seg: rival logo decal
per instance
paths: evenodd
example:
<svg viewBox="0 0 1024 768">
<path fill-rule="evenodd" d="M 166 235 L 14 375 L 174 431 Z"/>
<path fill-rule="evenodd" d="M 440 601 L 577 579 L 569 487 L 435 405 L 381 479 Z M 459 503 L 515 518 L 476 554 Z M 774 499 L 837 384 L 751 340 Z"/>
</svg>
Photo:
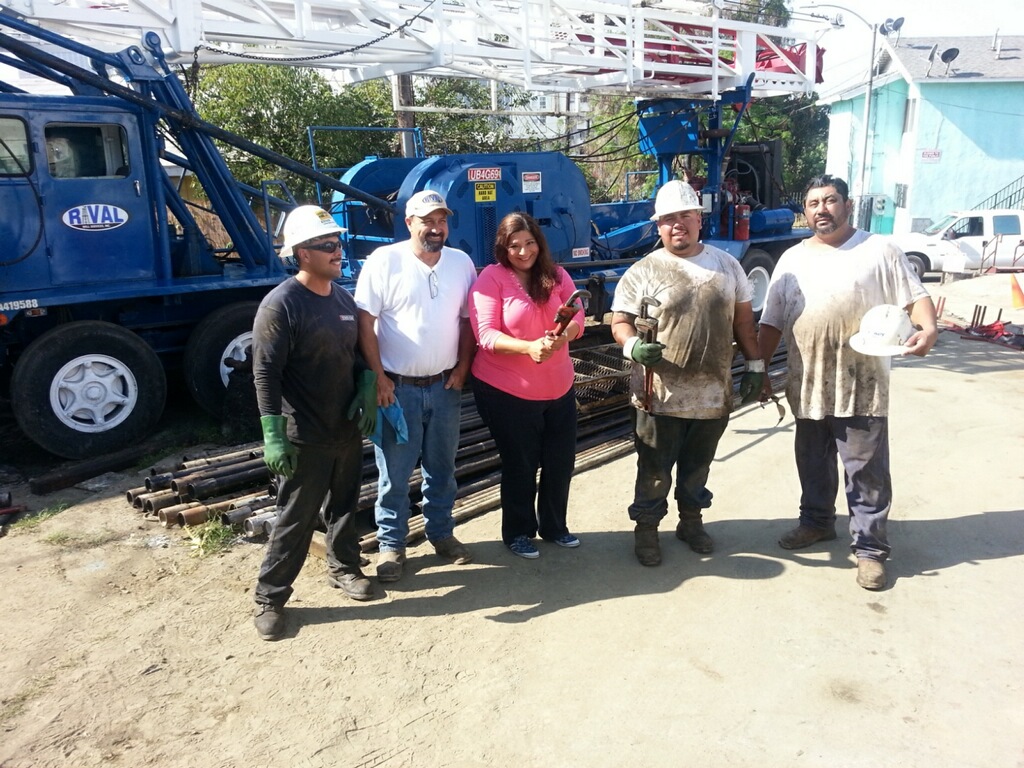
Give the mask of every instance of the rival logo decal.
<svg viewBox="0 0 1024 768">
<path fill-rule="evenodd" d="M 128 222 L 129 216 L 127 211 L 117 206 L 105 204 L 85 204 L 68 209 L 62 216 L 62 222 L 67 226 L 75 230 L 88 231 L 107 230 L 117 228 Z"/>
</svg>

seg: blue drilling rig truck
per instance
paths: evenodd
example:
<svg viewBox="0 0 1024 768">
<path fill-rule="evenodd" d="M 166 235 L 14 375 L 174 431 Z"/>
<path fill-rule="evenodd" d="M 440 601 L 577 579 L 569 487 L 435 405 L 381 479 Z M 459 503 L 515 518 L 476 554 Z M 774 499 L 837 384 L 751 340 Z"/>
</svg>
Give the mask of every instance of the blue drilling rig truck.
<svg viewBox="0 0 1024 768">
<path fill-rule="evenodd" d="M 594 298 L 588 311 L 601 320 L 618 277 L 630 263 L 657 245 L 651 199 L 592 205 L 583 173 L 564 155 L 558 152 L 367 159 L 336 179 L 200 120 L 154 31 L 143 35 L 141 44 L 107 53 L 0 7 L 0 63 L 65 87 L 70 94 L 39 95 L 0 80 L 0 387 L 24 433 L 51 453 L 70 458 L 93 457 L 130 445 L 152 429 L 164 409 L 168 371 L 178 370 L 199 405 L 219 416 L 225 393 L 230 359 L 244 359 L 258 301 L 291 270 L 277 255 L 276 235 L 285 212 L 296 203 L 289 193 L 247 187 L 233 178 L 216 144 L 220 141 L 310 179 L 333 195 L 328 206 L 345 229 L 347 259 L 342 280 L 353 286 L 362 259 L 376 246 L 408 237 L 400 212 L 409 196 L 425 188 L 442 192 L 452 210 L 449 243 L 468 252 L 480 268 L 490 262 L 495 225 L 507 211 L 525 210 L 540 221 L 556 257 Z M 778 254 L 808 233 L 793 229 L 793 213 L 770 202 L 780 174 L 778 145 L 740 147 L 731 140 L 754 83 L 751 73 L 739 87 L 710 99 L 656 98 L 636 102 L 642 148 L 658 158 L 660 180 L 668 180 L 676 155 L 700 155 L 707 166 L 705 238 L 736 255 L 762 292 Z M 194 177 L 231 240 L 229 246 L 215 249 L 205 237 L 177 180 L 183 172 Z M 751 212 L 745 190 L 765 197 Z"/>
</svg>

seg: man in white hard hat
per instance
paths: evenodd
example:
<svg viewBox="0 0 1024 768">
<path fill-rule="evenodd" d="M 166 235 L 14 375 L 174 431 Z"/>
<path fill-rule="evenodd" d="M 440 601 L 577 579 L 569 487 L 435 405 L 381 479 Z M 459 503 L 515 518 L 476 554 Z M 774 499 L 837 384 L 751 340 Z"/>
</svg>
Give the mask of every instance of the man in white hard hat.
<svg viewBox="0 0 1024 768">
<path fill-rule="evenodd" d="M 374 445 L 380 480 L 375 510 L 379 551 L 376 574 L 381 582 L 394 582 L 402 577 L 410 515 L 409 481 L 418 460 L 422 471 L 422 508 L 426 536 L 438 554 L 460 565 L 471 561 L 470 551 L 455 537 L 452 511 L 456 493 L 455 460 L 459 440 L 462 391 L 470 370 L 475 342 L 469 323 L 468 293 L 476 277 L 475 265 L 465 252 L 444 245 L 448 235 L 448 216 L 453 215 L 442 194 L 428 189 L 410 196 L 404 208 L 410 239 L 376 249 L 366 261 L 358 277 L 355 299 L 359 309 L 360 345 L 369 366 L 377 374 L 380 406 L 386 407 L 398 401 L 408 426 L 408 441 L 402 441 L 389 423 L 382 424 L 380 445 Z"/>
<path fill-rule="evenodd" d="M 805 215 L 813 236 L 783 253 L 771 279 L 759 331 L 760 355 L 769 360 L 784 336 L 788 355 L 787 397 L 796 420 L 795 457 L 802 489 L 798 526 L 782 536 L 778 543 L 785 549 L 796 549 L 835 539 L 836 500 L 839 489 L 837 453 L 845 470 L 852 550 L 858 562 L 857 583 L 867 590 L 883 589 L 887 582 L 884 564 L 891 551 L 886 528 L 892 498 L 888 447 L 889 359 L 864 346 L 858 352 L 849 342 L 861 329 L 862 318 L 874 307 L 887 304 L 906 309 L 916 328 L 899 350 L 903 354 L 924 356 L 937 341 L 935 306 L 902 251 L 883 238 L 855 228 L 849 222 L 853 207 L 845 181 L 825 174 L 811 181 L 804 196 Z"/>
<path fill-rule="evenodd" d="M 362 437 L 373 432 L 377 411 L 375 376 L 358 355 L 358 324 L 353 297 L 334 281 L 341 275 L 342 247 L 338 235 L 343 231 L 327 212 L 314 205 L 296 207 L 285 220 L 282 257 L 294 256 L 299 272 L 275 288 L 261 302 L 253 327 L 253 372 L 264 437 L 264 460 L 277 477 L 277 517 L 255 588 L 255 624 L 260 638 L 273 641 L 284 636 L 286 629 L 284 606 L 293 592 L 292 585 L 303 566 L 325 497 L 329 497 L 321 515 L 326 526 L 328 582 L 356 601 L 373 599 L 373 586 L 360 569 L 361 556 L 355 522 L 362 472 Z"/>
<path fill-rule="evenodd" d="M 727 424 L 733 400 L 732 367 L 734 338 L 748 363 L 741 389 L 745 403 L 759 396 L 765 368 L 758 356 L 750 285 L 737 260 L 728 253 L 699 242 L 703 206 L 696 192 L 687 183 L 676 180 L 664 184 L 657 193 L 652 221 L 656 221 L 663 246 L 628 268 L 616 288 L 613 303 L 612 333 L 627 359 L 634 362 L 631 380 L 632 403 L 636 406 L 635 439 L 638 466 L 633 501 L 628 512 L 635 525 L 634 553 L 641 565 L 656 566 L 662 561 L 657 527 L 668 511 L 668 496 L 675 468 L 675 496 L 679 518 L 675 536 L 700 555 L 713 552 L 713 542 L 703 526 L 702 512 L 711 505 L 712 493 L 707 487 L 710 467 Z M 646 341 L 637 333 L 637 323 L 645 311 L 657 321 L 657 341 Z"/>
</svg>

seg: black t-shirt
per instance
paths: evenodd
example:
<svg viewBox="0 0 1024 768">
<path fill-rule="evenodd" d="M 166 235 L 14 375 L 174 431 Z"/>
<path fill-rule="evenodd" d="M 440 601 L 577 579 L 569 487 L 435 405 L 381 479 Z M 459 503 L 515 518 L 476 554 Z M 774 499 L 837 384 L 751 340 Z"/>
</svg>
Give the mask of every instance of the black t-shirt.
<svg viewBox="0 0 1024 768">
<path fill-rule="evenodd" d="M 366 367 L 361 358 L 357 359 L 357 327 L 356 306 L 352 295 L 333 283 L 331 295 L 321 296 L 311 291 L 294 278 L 290 278 L 270 292 L 260 304 L 253 327 L 253 363 L 257 399 L 261 415 L 289 415 L 288 436 L 294 443 L 327 448 L 339 447 L 361 437 L 356 424 L 346 415 L 356 391 L 356 376 Z"/>
</svg>

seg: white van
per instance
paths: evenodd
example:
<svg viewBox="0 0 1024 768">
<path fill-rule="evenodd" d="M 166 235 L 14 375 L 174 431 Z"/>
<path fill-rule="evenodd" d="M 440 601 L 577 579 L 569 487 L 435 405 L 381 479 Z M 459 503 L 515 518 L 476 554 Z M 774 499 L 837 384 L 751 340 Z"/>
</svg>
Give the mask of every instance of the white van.
<svg viewBox="0 0 1024 768">
<path fill-rule="evenodd" d="M 888 236 L 904 251 L 919 276 L 931 271 L 949 271 L 986 270 L 991 267 L 1004 268 L 1024 268 L 1024 239 L 1022 235 L 1022 220 L 1024 211 L 1011 209 L 994 209 L 952 212 L 922 232 Z"/>
</svg>

